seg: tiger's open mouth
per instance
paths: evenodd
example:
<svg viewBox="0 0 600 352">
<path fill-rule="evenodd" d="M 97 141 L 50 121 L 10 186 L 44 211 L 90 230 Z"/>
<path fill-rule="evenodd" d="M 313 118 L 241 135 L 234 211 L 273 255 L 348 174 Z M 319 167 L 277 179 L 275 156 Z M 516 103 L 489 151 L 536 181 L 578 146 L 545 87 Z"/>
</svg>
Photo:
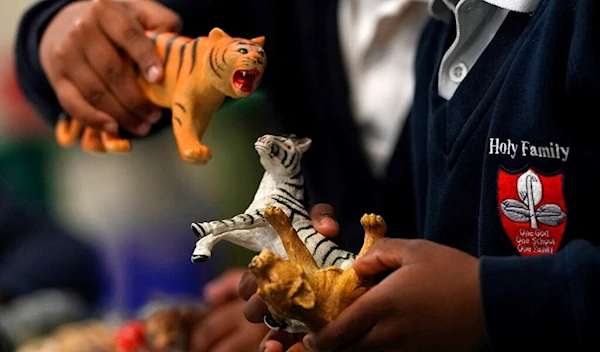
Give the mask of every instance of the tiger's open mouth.
<svg viewBox="0 0 600 352">
<path fill-rule="evenodd" d="M 255 84 L 256 80 L 261 76 L 261 72 L 257 70 L 236 70 L 233 76 L 233 84 L 235 88 L 243 92 L 247 93 L 251 93 L 254 89 Z"/>
</svg>

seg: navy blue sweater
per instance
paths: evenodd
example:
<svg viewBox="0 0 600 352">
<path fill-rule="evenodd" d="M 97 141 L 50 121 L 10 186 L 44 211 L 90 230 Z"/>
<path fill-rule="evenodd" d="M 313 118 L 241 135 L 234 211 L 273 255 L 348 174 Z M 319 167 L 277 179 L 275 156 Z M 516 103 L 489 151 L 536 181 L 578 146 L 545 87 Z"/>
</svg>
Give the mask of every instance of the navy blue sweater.
<svg viewBox="0 0 600 352">
<path fill-rule="evenodd" d="M 493 40 L 448 102 L 437 95 L 437 67 L 454 37 L 455 25 L 431 20 L 423 35 L 417 57 L 418 87 L 413 109 L 412 144 L 418 212 L 418 232 L 433 240 L 460 248 L 480 256 L 483 304 L 489 337 L 495 350 L 507 351 L 552 349 L 562 347 L 568 350 L 598 350 L 600 346 L 600 300 L 600 251 L 597 246 L 600 240 L 595 228 L 595 198 L 600 196 L 600 189 L 595 186 L 600 170 L 596 132 L 591 126 L 600 94 L 600 26 L 600 3 L 596 0 L 544 0 L 535 15 L 510 13 Z"/>
<path fill-rule="evenodd" d="M 340 56 L 336 18 L 336 0 L 264 1 L 162 1 L 183 16 L 186 35 L 203 35 L 216 25 L 238 36 L 266 35 L 269 63 L 264 83 L 288 132 L 310 136 L 315 142 L 306 157 L 308 181 L 313 201 L 327 201 L 336 207 L 344 236 L 351 250 L 359 249 L 363 236 L 357 219 L 365 212 L 381 213 L 389 223 L 389 236 L 424 238 L 443 243 L 480 257 L 482 302 L 491 349 L 498 351 L 541 350 L 555 347 L 570 350 L 600 349 L 599 333 L 600 255 L 594 228 L 594 198 L 600 194 L 594 185 L 600 161 L 588 111 L 593 111 L 600 94 L 599 53 L 598 49 L 600 10 L 597 0 L 544 0 L 535 15 L 511 13 L 496 36 L 449 102 L 436 95 L 436 73 L 442 56 L 454 38 L 454 25 L 431 20 L 421 38 L 417 60 L 417 83 L 413 111 L 398 144 L 385 179 L 377 180 L 369 171 L 349 109 L 347 85 Z M 21 23 L 17 44 L 19 78 L 29 100 L 52 121 L 60 109 L 37 61 L 39 36 L 51 15 L 68 0 L 44 1 L 27 13 Z"/>
</svg>

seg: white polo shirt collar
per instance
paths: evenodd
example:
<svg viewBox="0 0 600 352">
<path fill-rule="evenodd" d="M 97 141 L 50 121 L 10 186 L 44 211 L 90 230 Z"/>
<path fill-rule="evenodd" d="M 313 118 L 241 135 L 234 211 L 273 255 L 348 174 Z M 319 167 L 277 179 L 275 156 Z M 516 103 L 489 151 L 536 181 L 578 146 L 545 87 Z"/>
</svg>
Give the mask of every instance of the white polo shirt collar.
<svg viewBox="0 0 600 352">
<path fill-rule="evenodd" d="M 531 13 L 536 11 L 542 0 L 475 0 L 480 2 L 484 2 L 506 10 L 525 13 Z M 430 11 L 433 17 L 444 19 L 449 17 L 447 16 L 452 16 L 452 13 L 455 9 L 458 3 L 463 2 L 458 0 L 430 0 Z"/>
<path fill-rule="evenodd" d="M 429 0 L 338 0 L 338 27 L 340 39 L 340 46 L 349 89 L 349 102 L 356 125 L 360 127 L 360 138 L 375 178 L 380 178 L 384 175 L 403 129 L 413 102 L 415 83 L 414 62 L 416 54 L 418 38 L 429 17 L 428 10 Z"/>
<path fill-rule="evenodd" d="M 445 99 L 449 100 L 493 38 L 510 11 L 529 13 L 535 12 L 542 0 L 431 0 L 429 7 L 432 16 L 441 20 L 448 22 L 456 18 L 456 36 L 455 40 L 442 59 L 438 76 L 438 94 Z"/>
</svg>

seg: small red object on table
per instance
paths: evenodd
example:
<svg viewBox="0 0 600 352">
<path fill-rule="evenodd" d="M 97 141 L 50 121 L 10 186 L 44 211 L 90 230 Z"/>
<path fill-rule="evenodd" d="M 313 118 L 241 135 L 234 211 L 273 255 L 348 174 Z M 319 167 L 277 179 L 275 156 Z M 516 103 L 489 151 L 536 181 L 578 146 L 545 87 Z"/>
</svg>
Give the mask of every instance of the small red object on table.
<svg viewBox="0 0 600 352">
<path fill-rule="evenodd" d="M 134 352 L 143 347 L 145 343 L 144 324 L 139 321 L 132 321 L 125 324 L 117 331 L 116 338 L 117 351 L 122 352 Z"/>
</svg>

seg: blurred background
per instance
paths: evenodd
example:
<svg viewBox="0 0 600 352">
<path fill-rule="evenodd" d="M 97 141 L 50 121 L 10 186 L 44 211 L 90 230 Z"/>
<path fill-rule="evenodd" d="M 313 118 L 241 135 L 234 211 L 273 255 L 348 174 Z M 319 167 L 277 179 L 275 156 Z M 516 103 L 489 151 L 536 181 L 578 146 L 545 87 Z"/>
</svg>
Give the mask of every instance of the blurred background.
<svg viewBox="0 0 600 352">
<path fill-rule="evenodd" d="M 34 0 L 4 1 L 0 15 L 0 88 L 0 181 L 27 206 L 47 211 L 69 234 L 83 240 L 97 250 L 106 269 L 99 306 L 102 311 L 128 315 L 155 297 L 199 297 L 204 284 L 231 266 L 246 266 L 253 254 L 222 241 L 216 248 L 211 260 L 203 264 L 192 264 L 190 258 L 196 239 L 189 227 L 191 222 L 227 218 L 244 211 L 252 199 L 263 172 L 253 145 L 259 135 L 278 132 L 264 98 L 260 91 L 245 99 L 227 103 L 216 113 L 203 141 L 213 149 L 213 159 L 208 165 L 200 167 L 186 164 L 179 159 L 174 138 L 170 129 L 143 141 L 134 141 L 132 153 L 124 155 L 96 155 L 82 152 L 78 145 L 65 150 L 57 146 L 51 129 L 28 107 L 19 90 L 13 69 L 12 45 L 20 17 Z"/>
</svg>

